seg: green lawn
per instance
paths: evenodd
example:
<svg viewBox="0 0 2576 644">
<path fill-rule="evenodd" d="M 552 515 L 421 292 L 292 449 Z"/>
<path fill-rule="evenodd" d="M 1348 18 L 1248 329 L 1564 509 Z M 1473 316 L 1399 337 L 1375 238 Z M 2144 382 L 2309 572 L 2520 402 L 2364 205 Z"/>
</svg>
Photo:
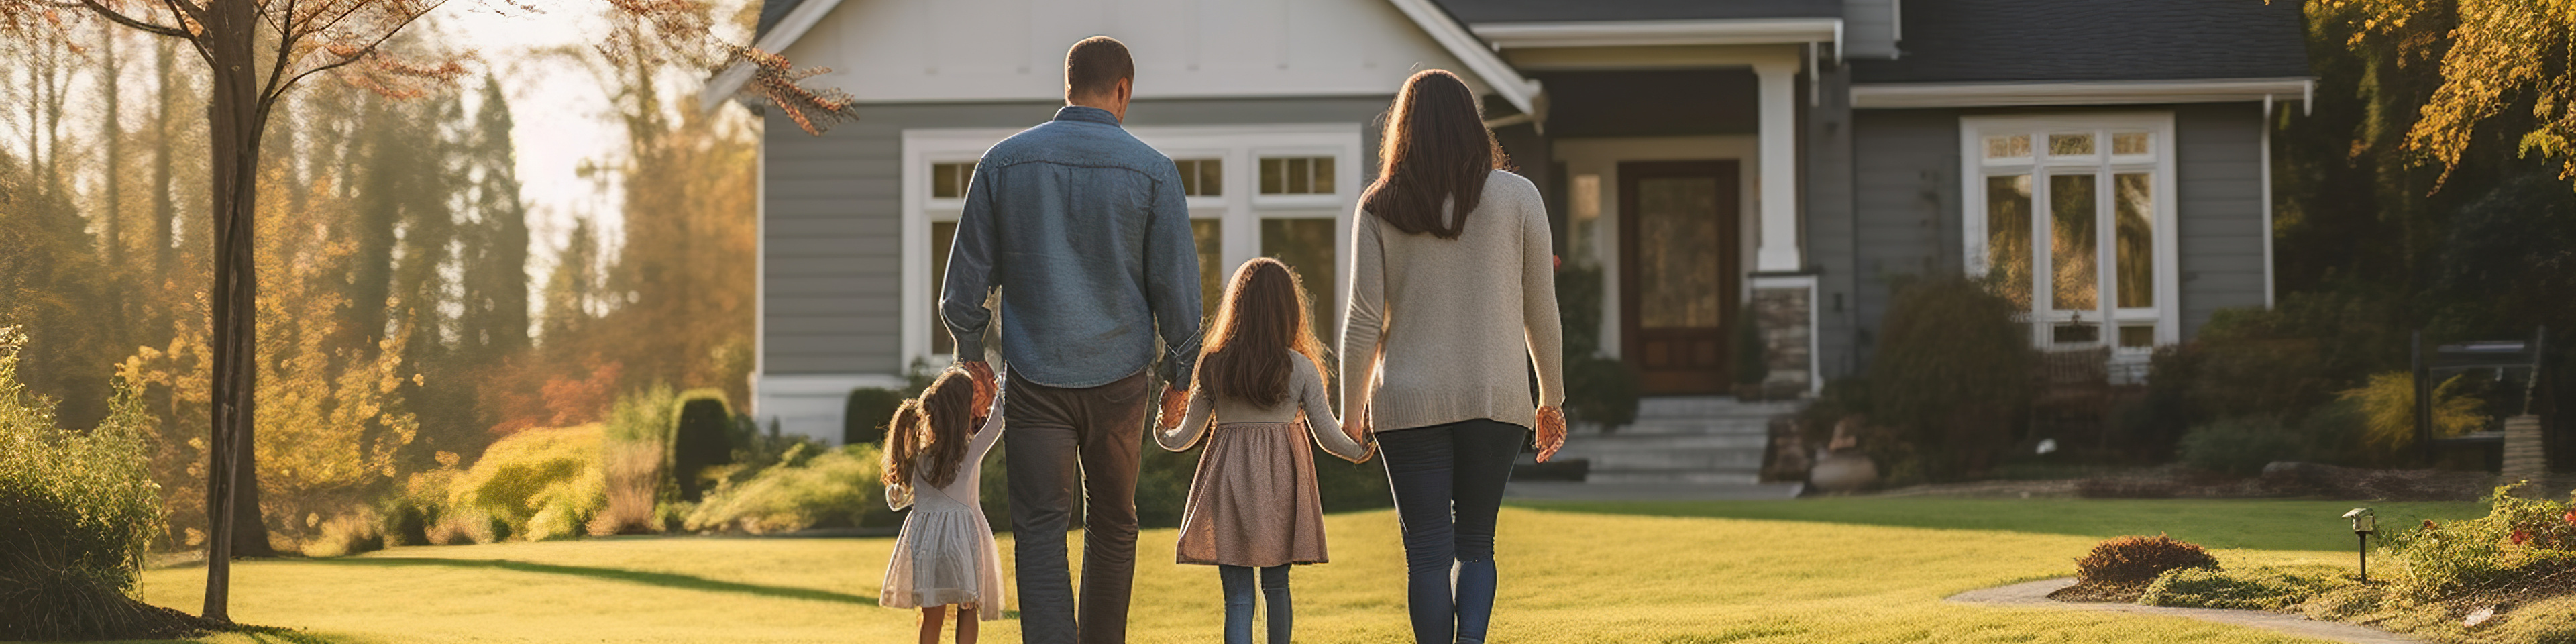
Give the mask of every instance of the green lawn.
<svg viewBox="0 0 2576 644">
<path fill-rule="evenodd" d="M 2349 536 L 2334 517 L 2351 504 L 2285 501 L 2005 501 L 1925 499 L 1838 499 L 1768 503 L 1524 504 L 1504 510 L 1499 562 L 1504 575 L 1494 642 L 2293 642 L 2265 633 L 2180 619 L 1954 605 L 1940 599 L 1963 590 L 2071 573 L 2071 561 L 2103 536 L 2160 531 L 2212 545 L 2225 563 L 2350 563 Z M 244 622 L 297 629 L 293 634 L 216 636 L 213 642 L 903 641 L 913 630 L 912 613 L 873 606 L 890 539 L 763 539 L 672 537 L 399 549 L 344 559 L 246 562 L 235 566 L 233 617 Z M 1392 513 L 1375 511 L 1328 516 L 1335 563 L 1297 569 L 1299 639 L 1317 642 L 1406 642 L 1401 557 Z M 1216 576 L 1211 568 L 1168 564 L 1175 532 L 1149 529 L 1142 538 L 1131 642 L 1212 642 L 1221 629 Z M 200 604 L 201 568 L 150 571 L 143 586 L 149 601 L 192 611 Z M 2483 507 L 2466 503 L 2377 505 L 2389 521 L 2477 516 Z M 986 623 L 987 641 L 1017 642 L 1016 621 Z"/>
</svg>

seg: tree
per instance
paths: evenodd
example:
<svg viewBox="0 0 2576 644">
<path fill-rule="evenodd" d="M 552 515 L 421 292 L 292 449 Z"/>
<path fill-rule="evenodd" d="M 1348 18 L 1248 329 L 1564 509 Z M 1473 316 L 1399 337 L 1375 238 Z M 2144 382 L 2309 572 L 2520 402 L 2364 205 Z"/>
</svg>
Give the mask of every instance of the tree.
<svg viewBox="0 0 2576 644">
<path fill-rule="evenodd" d="M 242 532 L 259 530 L 259 522 L 238 520 L 257 506 L 252 433 L 256 367 L 256 296 L 259 278 L 253 256 L 262 138 L 279 103 L 304 80 L 327 72 L 390 97 L 413 96 L 421 84 L 453 80 L 463 69 L 450 54 L 404 55 L 383 46 L 448 0 L 0 0 L 0 36 L 23 42 L 70 30 L 75 14 L 183 42 L 193 50 L 209 72 L 208 123 L 214 282 L 210 299 L 212 363 L 210 412 L 213 456 L 209 470 L 208 505 L 212 525 L 204 619 L 227 623 L 229 561 L 242 545 Z M 685 19 L 704 0 L 604 0 L 612 11 L 634 16 L 673 42 L 713 42 L 707 23 Z M 850 108 L 846 95 L 835 92 L 779 92 L 769 80 L 794 73 L 762 66 L 748 89 L 800 110 L 809 105 L 846 119 Z M 511 10 L 533 10 L 518 0 L 487 0 Z M 719 48 L 711 44 L 702 46 L 748 56 L 748 47 Z"/>
<path fill-rule="evenodd" d="M 2446 180 L 2472 148 L 2479 126 L 2518 108 L 2531 118 L 2512 131 L 2518 153 L 2559 159 L 2562 179 L 2576 177 L 2576 79 L 2570 79 L 2571 54 L 2576 54 L 2576 0 L 2316 0 L 2312 10 L 2347 16 L 2354 28 L 2349 41 L 2356 44 L 2377 36 L 2414 35 L 2399 47 L 2439 51 L 2441 84 L 2420 108 L 2420 118 L 2406 134 L 2406 147 L 2440 162 Z M 2452 25 L 2445 33 L 2424 29 L 2425 23 Z"/>
</svg>

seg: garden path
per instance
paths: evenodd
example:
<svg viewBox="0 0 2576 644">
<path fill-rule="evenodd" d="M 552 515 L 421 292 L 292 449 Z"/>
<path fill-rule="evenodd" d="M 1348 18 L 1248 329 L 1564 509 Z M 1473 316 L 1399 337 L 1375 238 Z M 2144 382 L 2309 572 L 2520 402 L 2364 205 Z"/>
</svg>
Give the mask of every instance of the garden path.
<svg viewBox="0 0 2576 644">
<path fill-rule="evenodd" d="M 2176 616 L 2233 625 L 2264 629 L 2286 634 L 2356 644 L 2421 644 L 2427 641 L 2353 624 L 2313 620 L 2301 615 L 2244 610 L 2154 607 L 2130 603 L 2063 602 L 2047 598 L 2048 594 L 2075 584 L 2075 578 L 2064 577 L 1969 591 L 1949 597 L 1948 602 L 2030 608 L 2048 608 L 2149 615 Z"/>
</svg>

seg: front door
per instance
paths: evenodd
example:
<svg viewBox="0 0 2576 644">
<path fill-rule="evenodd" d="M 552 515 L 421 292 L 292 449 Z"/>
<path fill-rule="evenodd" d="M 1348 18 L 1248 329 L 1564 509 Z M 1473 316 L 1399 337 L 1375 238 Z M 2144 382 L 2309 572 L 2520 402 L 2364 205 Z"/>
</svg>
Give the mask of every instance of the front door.
<svg viewBox="0 0 2576 644">
<path fill-rule="evenodd" d="M 1739 169 L 1736 161 L 1690 161 L 1686 162 L 1629 162 L 1618 165 L 1620 211 L 1622 356 L 1640 372 L 1643 394 L 1719 394 L 1731 387 L 1732 326 L 1738 313 Z"/>
</svg>

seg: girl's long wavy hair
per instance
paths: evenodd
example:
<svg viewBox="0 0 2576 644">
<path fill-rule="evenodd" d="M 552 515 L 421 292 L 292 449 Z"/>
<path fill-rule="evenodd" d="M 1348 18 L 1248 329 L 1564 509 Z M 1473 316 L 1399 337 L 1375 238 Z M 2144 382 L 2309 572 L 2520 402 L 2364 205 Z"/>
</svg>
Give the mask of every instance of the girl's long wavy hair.
<svg viewBox="0 0 2576 644">
<path fill-rule="evenodd" d="M 1242 264 L 1229 282 L 1208 343 L 1204 345 L 1195 373 L 1196 386 L 1216 396 L 1268 406 L 1284 402 L 1289 396 L 1290 352 L 1300 354 L 1313 363 L 1319 376 L 1324 374 L 1324 349 L 1311 328 L 1309 298 L 1296 272 L 1275 258 L 1259 257 Z"/>
<path fill-rule="evenodd" d="M 1485 124 L 1476 98 L 1465 82 L 1449 71 L 1433 69 L 1411 75 L 1393 102 L 1382 132 L 1380 167 L 1383 171 L 1362 197 L 1363 210 L 1407 234 L 1430 233 L 1441 239 L 1454 239 L 1463 234 L 1467 216 L 1478 204 L 1490 171 L 1508 168 L 1508 157 Z M 1456 218 L 1444 222 L 1442 204 L 1452 198 Z"/>
<path fill-rule="evenodd" d="M 931 486 L 944 487 L 953 482 L 963 463 L 978 414 L 974 407 L 976 395 L 973 379 L 963 369 L 951 368 L 944 372 L 917 398 L 900 402 L 889 423 L 889 432 L 883 458 L 883 482 L 887 485 L 910 485 L 916 473 Z"/>
</svg>

